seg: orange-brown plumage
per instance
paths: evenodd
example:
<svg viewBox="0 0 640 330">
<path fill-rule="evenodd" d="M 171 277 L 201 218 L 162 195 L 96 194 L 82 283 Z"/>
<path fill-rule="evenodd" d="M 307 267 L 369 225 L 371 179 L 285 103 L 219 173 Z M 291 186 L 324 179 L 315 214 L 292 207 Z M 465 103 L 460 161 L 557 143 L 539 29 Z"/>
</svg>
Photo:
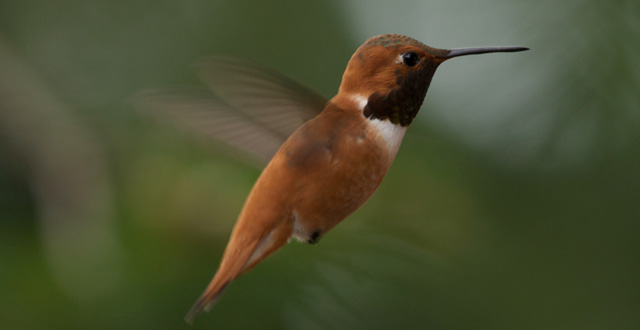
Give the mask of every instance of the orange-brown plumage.
<svg viewBox="0 0 640 330">
<path fill-rule="evenodd" d="M 394 159 L 407 127 L 418 112 L 436 68 L 450 57 L 488 52 L 525 50 L 521 48 L 505 48 L 449 50 L 431 48 L 413 39 L 398 35 L 384 35 L 371 38 L 355 52 L 348 64 L 338 93 L 316 117 L 303 124 L 284 142 L 262 173 L 249 195 L 234 227 L 219 268 L 212 281 L 187 315 L 187 319 L 190 323 L 199 311 L 211 305 L 230 282 L 253 267 L 282 246 L 292 237 L 314 244 L 320 237 L 361 206 L 375 192 Z"/>
<path fill-rule="evenodd" d="M 380 184 L 392 161 L 383 138 L 367 124 L 361 113 L 351 101 L 338 98 L 331 101 L 322 113 L 299 128 L 282 146 L 260 176 L 251 192 L 235 225 L 218 271 L 210 284 L 186 317 L 191 321 L 199 310 L 212 303 L 229 282 L 248 270 L 286 243 L 291 236 L 303 241 L 314 241 L 358 208 L 370 197 Z"/>
</svg>

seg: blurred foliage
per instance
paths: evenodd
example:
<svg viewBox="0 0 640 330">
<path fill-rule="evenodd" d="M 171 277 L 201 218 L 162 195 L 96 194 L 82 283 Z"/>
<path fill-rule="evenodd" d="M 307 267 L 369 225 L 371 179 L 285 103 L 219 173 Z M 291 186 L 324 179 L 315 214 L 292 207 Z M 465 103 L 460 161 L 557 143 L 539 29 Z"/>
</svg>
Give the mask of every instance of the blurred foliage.
<svg viewBox="0 0 640 330">
<path fill-rule="evenodd" d="M 0 320 L 6 329 L 39 329 L 188 328 L 182 318 L 215 271 L 237 213 L 259 172 L 183 132 L 140 115 L 130 104 L 130 97 L 140 90 L 171 85 L 201 85 L 188 65 L 207 54 L 225 54 L 263 62 L 330 96 L 335 93 L 348 58 L 366 38 L 381 33 L 403 33 L 440 48 L 513 43 L 532 48 L 528 53 L 476 56 L 448 62 L 437 73 L 422 110 L 385 181 L 371 200 L 316 245 L 290 244 L 229 288 L 210 314 L 198 317 L 194 328 L 245 329 L 378 329 L 401 328 L 454 329 L 637 329 L 640 319 L 640 244 L 638 239 L 640 212 L 640 65 L 640 3 L 631 0 L 511 1 L 290 1 L 32 1 L 0 1 Z"/>
</svg>

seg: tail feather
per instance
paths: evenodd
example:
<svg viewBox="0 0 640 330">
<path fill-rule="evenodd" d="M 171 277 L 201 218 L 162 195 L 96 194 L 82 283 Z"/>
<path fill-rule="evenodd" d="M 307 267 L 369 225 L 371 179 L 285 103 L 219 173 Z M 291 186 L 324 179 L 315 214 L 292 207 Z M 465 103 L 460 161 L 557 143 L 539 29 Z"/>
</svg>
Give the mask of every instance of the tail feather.
<svg viewBox="0 0 640 330">
<path fill-rule="evenodd" d="M 209 287 L 204 291 L 196 302 L 189 311 L 185 317 L 185 321 L 189 324 L 192 325 L 194 321 L 197 314 L 203 309 L 208 312 L 216 302 L 220 295 L 224 290 L 232 281 L 228 281 L 223 285 L 217 291 L 209 291 Z"/>
<path fill-rule="evenodd" d="M 245 264 L 252 254 L 257 244 L 257 241 L 248 246 L 240 247 L 235 244 L 232 237 L 223 256 L 219 269 L 205 290 L 187 314 L 185 318 L 188 324 L 193 324 L 195 317 L 200 311 L 204 309 L 208 311 L 218 298 L 224 289 L 239 275 Z"/>
<path fill-rule="evenodd" d="M 248 239 L 245 237 L 241 238 L 234 234 L 230 240 L 223 256 L 221 264 L 215 276 L 202 294 L 187 314 L 185 320 L 192 325 L 196 315 L 203 309 L 207 311 L 211 308 L 225 288 L 236 278 L 252 268 L 272 253 L 284 245 L 290 236 L 292 231 L 292 225 L 290 221 L 283 221 L 280 225 L 274 228 L 265 235 L 258 236 L 258 239 Z"/>
</svg>

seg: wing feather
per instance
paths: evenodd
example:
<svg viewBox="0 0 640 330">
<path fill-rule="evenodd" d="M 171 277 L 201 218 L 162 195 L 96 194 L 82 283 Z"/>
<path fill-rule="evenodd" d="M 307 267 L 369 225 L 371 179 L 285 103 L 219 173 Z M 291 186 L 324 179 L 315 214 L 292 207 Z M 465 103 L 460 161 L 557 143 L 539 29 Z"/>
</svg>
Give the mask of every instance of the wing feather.
<svg viewBox="0 0 640 330">
<path fill-rule="evenodd" d="M 202 80 L 207 84 L 208 88 L 169 88 L 150 90 L 137 94 L 136 105 L 140 108 L 154 110 L 164 117 L 187 127 L 202 136 L 209 137 L 243 151 L 263 166 L 271 159 L 285 140 L 303 123 L 319 114 L 325 107 L 327 99 L 309 88 L 304 86 L 276 71 L 258 64 L 229 57 L 214 56 L 198 61 L 195 66 Z"/>
</svg>

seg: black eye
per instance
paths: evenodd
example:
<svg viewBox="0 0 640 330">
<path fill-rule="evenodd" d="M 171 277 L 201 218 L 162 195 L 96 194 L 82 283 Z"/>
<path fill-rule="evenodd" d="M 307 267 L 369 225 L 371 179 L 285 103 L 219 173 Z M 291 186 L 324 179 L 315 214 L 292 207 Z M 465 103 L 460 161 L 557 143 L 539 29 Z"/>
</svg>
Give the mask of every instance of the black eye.
<svg viewBox="0 0 640 330">
<path fill-rule="evenodd" d="M 419 59 L 417 54 L 413 52 L 408 52 L 402 55 L 403 63 L 409 67 L 413 67 L 414 66 L 418 63 Z"/>
</svg>

